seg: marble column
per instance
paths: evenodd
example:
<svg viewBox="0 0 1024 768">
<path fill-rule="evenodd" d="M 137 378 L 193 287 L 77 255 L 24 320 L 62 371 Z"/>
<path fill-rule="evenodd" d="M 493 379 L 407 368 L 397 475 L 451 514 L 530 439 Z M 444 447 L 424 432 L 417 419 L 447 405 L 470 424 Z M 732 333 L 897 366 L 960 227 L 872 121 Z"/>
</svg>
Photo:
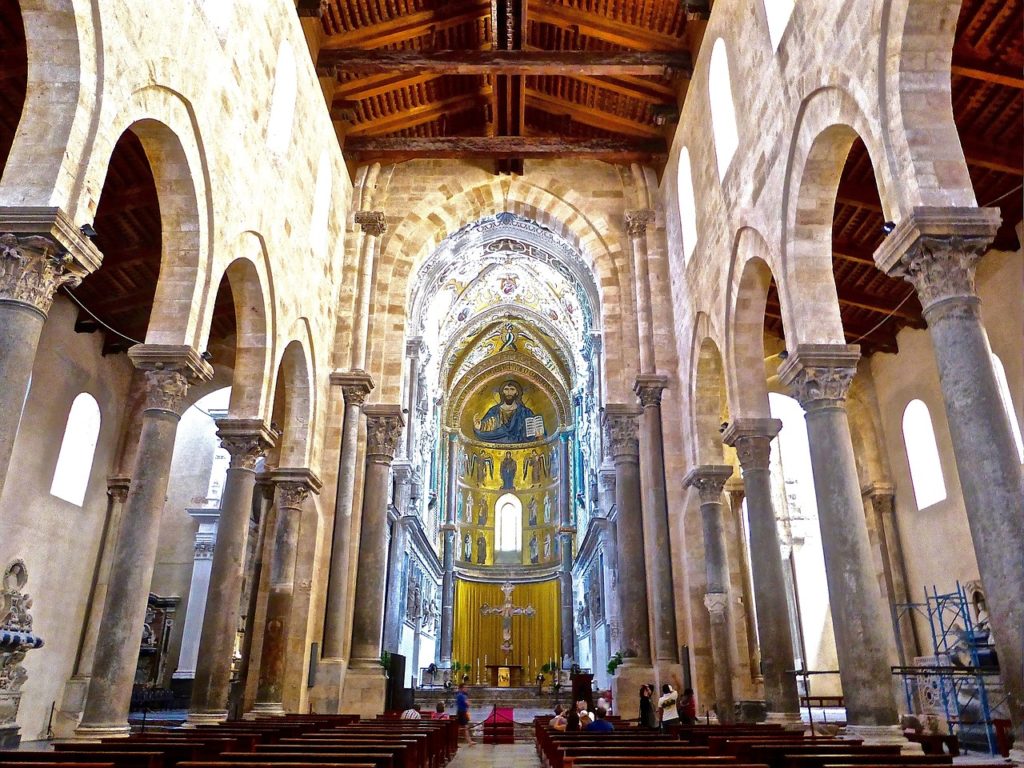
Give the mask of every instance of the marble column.
<svg viewBox="0 0 1024 768">
<path fill-rule="evenodd" d="M 653 542 L 661 562 L 671 564 L 673 560 L 670 544 L 662 426 L 661 404 L 662 394 L 667 385 L 667 376 L 642 374 L 636 377 L 634 388 L 643 410 L 640 420 L 640 467 L 642 480 L 644 519 L 649 528 L 649 541 Z M 680 674 L 672 571 L 671 567 L 655 567 L 651 586 L 652 594 L 655 660 L 660 682 L 669 681 Z"/>
<path fill-rule="evenodd" d="M 619 712 L 639 711 L 639 686 L 654 679 L 654 670 L 651 663 L 651 650 L 639 463 L 639 407 L 625 404 L 607 404 L 604 416 L 609 432 L 611 451 L 615 468 L 616 531 L 618 576 L 616 589 L 621 637 L 621 650 L 631 653 L 617 669 L 613 682 L 613 694 Z M 670 563 L 662 561 L 661 566 L 668 567 Z"/>
<path fill-rule="evenodd" d="M 343 693 L 344 711 L 368 716 L 383 713 L 386 679 L 380 663 L 387 579 L 387 519 L 391 465 L 402 434 L 404 422 L 400 406 L 388 404 L 366 405 L 363 410 L 367 421 L 367 447 L 359 551 L 360 557 L 356 580 L 351 659 Z"/>
<path fill-rule="evenodd" d="M 404 621 L 404 603 L 402 599 L 403 576 L 402 565 L 408 542 L 407 517 L 404 513 L 408 505 L 412 469 L 407 461 L 395 461 L 392 467 L 396 491 L 395 505 L 397 512 L 396 518 L 391 524 L 391 533 L 388 558 L 388 571 L 383 641 L 383 650 L 393 653 L 399 652 Z"/>
<path fill-rule="evenodd" d="M 896 227 L 875 253 L 875 261 L 888 275 L 903 277 L 916 288 L 931 337 L 962 492 L 981 578 L 990 610 L 991 627 L 1020 759 L 1024 761 L 1024 612 L 1024 498 L 1020 465 L 1009 421 L 1003 405 L 980 312 L 980 301 L 975 289 L 975 268 L 998 230 L 1000 215 L 998 208 L 917 208 Z"/>
<path fill-rule="evenodd" d="M 560 630 L 561 660 L 568 656 L 571 661 L 575 661 L 575 631 L 572 579 L 573 557 L 573 542 L 576 530 L 572 514 L 572 491 L 571 432 L 563 432 L 559 437 L 558 455 L 559 467 L 559 527 L 558 532 L 560 561 L 559 572 L 560 598 Z"/>
<path fill-rule="evenodd" d="M 356 309 L 352 334 L 352 369 L 365 370 L 369 335 L 369 328 L 376 261 L 382 238 L 387 230 L 387 223 L 384 213 L 380 211 L 355 211 L 354 216 L 354 223 L 360 226 L 364 235 Z"/>
<path fill-rule="evenodd" d="M 188 405 L 187 394 L 191 382 L 212 377 L 212 367 L 192 348 L 168 345 L 138 345 L 129 350 L 129 357 L 135 366 L 144 371 L 147 383 L 147 398 L 131 484 L 121 521 L 99 628 L 103 640 L 97 645 L 83 719 L 75 732 L 77 738 L 92 739 L 104 736 L 128 735 L 127 718 L 160 528 L 160 520 L 164 507 L 177 428 L 181 414 Z"/>
<path fill-rule="evenodd" d="M 734 695 L 732 682 L 735 660 L 730 630 L 729 591 L 729 570 L 722 519 L 722 493 L 725 483 L 732 474 L 732 467 L 727 465 L 704 465 L 693 468 L 684 478 L 684 487 L 695 487 L 699 493 L 705 558 L 707 590 L 703 603 L 709 612 L 715 688 L 716 710 L 720 722 L 729 723 L 734 722 Z"/>
<path fill-rule="evenodd" d="M 743 479 L 734 477 L 726 482 L 725 492 L 729 499 L 729 508 L 732 515 L 739 555 L 739 567 L 742 584 L 742 601 L 748 660 L 751 677 L 754 681 L 761 679 L 760 662 L 754 606 L 755 601 L 752 592 L 752 580 L 750 571 L 751 553 L 748 545 L 746 531 L 748 527 L 744 519 L 743 502 L 745 495 Z"/>
<path fill-rule="evenodd" d="M 406 346 L 407 370 L 406 404 L 405 408 L 407 423 L 405 431 L 405 441 L 404 454 L 405 458 L 415 465 L 416 435 L 416 411 L 419 397 L 420 357 L 422 346 L 422 338 L 415 337 L 407 340 Z"/>
<path fill-rule="evenodd" d="M 459 443 L 457 433 L 453 431 L 448 433 L 446 456 L 446 468 L 447 472 L 446 487 L 447 491 L 444 514 L 444 523 L 441 528 L 443 544 L 442 559 L 443 572 L 442 579 L 442 596 L 439 649 L 440 664 L 442 668 L 450 668 L 452 658 L 454 619 L 454 602 L 455 582 L 454 567 L 457 529 L 455 519 L 457 511 Z"/>
<path fill-rule="evenodd" d="M 289 654 L 290 618 L 295 586 L 296 561 L 300 532 L 303 506 L 311 493 L 318 493 L 321 486 L 319 478 L 307 468 L 280 468 L 270 473 L 275 485 L 276 518 L 273 536 L 266 609 L 256 700 L 253 711 L 260 715 L 282 715 L 286 712 L 283 705 L 286 665 Z"/>
<path fill-rule="evenodd" d="M 185 511 L 198 523 L 193 549 L 193 565 L 187 605 L 187 611 L 182 632 L 177 668 L 172 676 L 173 679 L 194 680 L 200 651 L 200 643 L 210 585 L 212 565 L 217 538 L 220 510 L 216 508 L 190 508 Z"/>
<path fill-rule="evenodd" d="M 60 209 L 0 208 L 0 381 L 4 382 L 0 390 L 0 494 L 3 489 L 26 397 L 42 329 L 56 293 L 62 286 L 75 287 L 87 275 L 98 268 L 102 255 Z"/>
<path fill-rule="evenodd" d="M 221 511 L 211 570 L 188 720 L 193 723 L 221 722 L 227 719 L 233 657 L 238 626 L 249 524 L 252 512 L 256 464 L 275 443 L 275 435 L 260 419 L 220 419 L 217 423 L 221 444 L 230 457 L 221 503 Z"/>
<path fill-rule="evenodd" d="M 741 468 L 747 507 L 754 600 L 761 661 L 760 670 L 763 678 L 768 721 L 788 723 L 801 727 L 800 704 L 795 674 L 794 648 L 776 514 L 772 501 L 772 491 L 769 465 L 772 440 L 783 427 L 780 420 L 768 418 L 737 418 L 730 423 L 723 435 L 724 442 L 736 449 Z"/>
<path fill-rule="evenodd" d="M 649 225 L 655 222 L 655 211 L 647 208 L 625 212 L 625 228 L 632 247 L 635 281 L 635 290 L 640 370 L 645 374 L 653 373 L 655 369 L 654 328 L 648 265 L 648 254 L 647 231 Z"/>
<path fill-rule="evenodd" d="M 812 468 L 840 672 L 850 734 L 862 736 L 868 741 L 902 741 L 894 698 L 889 662 L 892 644 L 875 575 L 845 401 L 860 356 L 858 346 L 833 344 L 798 344 L 779 369 L 780 382 L 788 386 L 805 411 Z"/>
</svg>

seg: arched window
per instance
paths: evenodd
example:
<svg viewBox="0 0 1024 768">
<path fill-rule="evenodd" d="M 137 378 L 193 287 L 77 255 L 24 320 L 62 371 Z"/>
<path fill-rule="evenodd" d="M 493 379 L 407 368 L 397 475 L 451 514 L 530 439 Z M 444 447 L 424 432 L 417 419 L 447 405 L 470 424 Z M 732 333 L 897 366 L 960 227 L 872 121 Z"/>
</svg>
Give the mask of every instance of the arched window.
<svg viewBox="0 0 1024 768">
<path fill-rule="evenodd" d="M 902 428 L 910 469 L 911 477 L 918 508 L 923 509 L 944 500 L 947 495 L 937 446 L 929 410 L 921 400 L 916 399 L 909 402 L 903 416 Z"/>
<path fill-rule="evenodd" d="M 495 552 L 517 552 L 521 551 L 522 531 L 522 505 L 518 497 L 512 494 L 503 494 L 497 501 L 495 507 L 496 520 L 495 525 Z"/>
<path fill-rule="evenodd" d="M 50 494 L 78 506 L 82 506 L 93 466 L 93 459 L 101 423 L 100 409 L 96 400 L 87 393 L 80 393 L 72 403 L 51 485 Z"/>
<path fill-rule="evenodd" d="M 297 92 L 297 76 L 295 59 L 290 44 L 286 41 L 281 42 L 278 53 L 267 133 L 267 147 L 273 154 L 284 155 L 290 142 Z"/>
<path fill-rule="evenodd" d="M 738 146 L 738 132 L 727 53 L 724 40 L 720 37 L 715 43 L 711 55 L 709 77 L 709 95 L 714 139 L 720 181 L 724 176 Z"/>
<path fill-rule="evenodd" d="M 1024 443 L 1012 400 L 1011 393 L 1003 364 L 997 354 L 991 353 L 992 362 L 1001 399 L 1008 418 L 1018 454 L 1019 462 L 1024 463 Z"/>
<path fill-rule="evenodd" d="M 210 23 L 219 39 L 223 41 L 229 29 L 233 12 L 233 2 L 230 0 L 202 0 L 201 4 L 202 10 Z"/>
<path fill-rule="evenodd" d="M 795 0 L 764 0 L 763 4 L 766 15 L 770 39 L 773 50 L 777 50 L 782 37 L 787 27 L 795 6 Z"/>
<path fill-rule="evenodd" d="M 688 262 L 694 251 L 698 235 L 695 197 L 692 179 L 692 172 L 689 153 L 687 148 L 683 147 L 680 153 L 678 168 L 678 195 L 683 244 L 684 260 Z"/>
<path fill-rule="evenodd" d="M 310 243 L 313 250 L 318 254 L 324 254 L 327 246 L 328 226 L 332 187 L 332 172 L 329 152 L 325 150 L 320 154 L 315 185 L 313 209 L 310 224 Z"/>
</svg>

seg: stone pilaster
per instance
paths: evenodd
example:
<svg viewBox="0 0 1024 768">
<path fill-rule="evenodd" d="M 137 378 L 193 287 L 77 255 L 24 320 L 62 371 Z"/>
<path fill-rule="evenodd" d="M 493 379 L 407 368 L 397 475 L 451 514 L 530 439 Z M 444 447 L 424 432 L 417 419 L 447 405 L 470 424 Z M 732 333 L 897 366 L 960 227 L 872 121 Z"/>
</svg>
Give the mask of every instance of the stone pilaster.
<svg viewBox="0 0 1024 768">
<path fill-rule="evenodd" d="M 244 564 L 255 482 L 256 464 L 276 442 L 276 435 L 259 419 L 221 419 L 217 423 L 221 445 L 230 454 L 230 465 L 227 471 L 210 577 L 189 715 L 189 722 L 220 722 L 227 719 L 232 665 L 242 591 Z"/>
<path fill-rule="evenodd" d="M 289 655 L 300 649 L 290 648 L 291 628 L 290 618 L 295 589 L 296 560 L 301 527 L 302 509 L 310 495 L 319 493 L 322 484 L 317 475 L 307 468 L 280 468 L 270 473 L 274 483 L 277 511 L 270 563 L 269 586 L 255 707 L 253 711 L 261 715 L 281 715 L 285 713 L 284 693 L 286 665 Z"/>
<path fill-rule="evenodd" d="M 1000 215 L 997 208 L 947 208 L 917 207 L 902 221 L 875 252 L 875 261 L 888 275 L 902 277 L 915 286 L 927 321 L 938 370 L 956 463 L 979 569 L 989 603 L 992 629 L 1017 744 L 1024 744 L 1024 650 L 1020 641 L 1024 618 L 1024 582 L 1019 542 L 1024 540 L 1024 497 L 1021 493 L 1021 471 L 1009 421 L 1003 406 L 975 288 L 975 267 L 999 229 Z"/>
<path fill-rule="evenodd" d="M 648 540 L 667 564 L 673 562 L 669 532 L 661 406 L 662 394 L 668 383 L 668 378 L 662 375 L 642 374 L 636 378 L 634 389 L 642 409 L 640 420 L 640 470 L 645 524 L 648 528 Z M 667 682 L 680 674 L 672 571 L 670 567 L 654 568 L 652 591 L 655 660 L 658 673 L 658 682 Z"/>
<path fill-rule="evenodd" d="M 73 287 L 99 266 L 102 255 L 61 210 L 54 208 L 22 208 L 2 207 L 0 211 L 0 381 L 4 382 L 0 390 L 0 493 L 4 485 L 43 325 L 57 291 L 62 287 Z"/>
<path fill-rule="evenodd" d="M 455 523 L 458 487 L 459 444 L 458 435 L 455 431 L 450 431 L 446 444 L 446 494 L 444 512 L 444 523 L 441 528 L 443 548 L 442 553 L 442 597 L 439 647 L 439 661 L 442 668 L 449 668 L 452 660 L 454 618 L 454 601 L 455 583 L 454 566 L 457 529 Z"/>
<path fill-rule="evenodd" d="M 800 704 L 794 671 L 795 663 L 785 577 L 778 533 L 776 512 L 773 505 L 770 466 L 771 442 L 783 426 L 780 420 L 768 418 L 739 418 L 730 423 L 723 434 L 724 443 L 734 447 L 741 467 L 748 517 L 753 588 L 761 661 L 760 668 L 763 679 L 767 709 L 770 721 L 800 723 Z"/>
<path fill-rule="evenodd" d="M 394 653 L 398 653 L 404 620 L 404 605 L 401 599 L 403 574 L 401 566 L 408 542 L 407 517 L 408 498 L 411 490 L 412 468 L 407 461 L 397 461 L 392 465 L 395 487 L 395 506 L 398 516 L 391 525 L 388 561 L 388 572 L 383 641 L 383 650 Z"/>
<path fill-rule="evenodd" d="M 114 554 L 100 627 L 105 639 L 97 647 L 85 710 L 75 737 L 91 739 L 103 736 L 128 734 L 127 719 L 142 627 L 155 560 L 160 518 L 164 507 L 177 426 L 182 412 L 188 405 L 188 388 L 192 382 L 212 378 L 212 367 L 193 348 L 167 345 L 138 345 L 128 352 L 134 365 L 146 373 L 146 401 L 141 432 L 129 491 L 117 538 L 118 543 L 131 542 L 131 546 L 118 546 Z"/>
<path fill-rule="evenodd" d="M 693 487 L 699 492 L 705 559 L 707 590 L 704 601 L 710 615 L 711 638 L 717 712 L 720 722 L 727 723 L 734 721 L 734 695 L 732 682 L 735 664 L 735 655 L 730 631 L 729 592 L 729 570 L 722 519 L 722 494 L 725 483 L 733 473 L 732 467 L 727 465 L 704 465 L 693 468 L 684 478 L 684 487 Z"/>
<path fill-rule="evenodd" d="M 387 230 L 387 222 L 384 213 L 380 211 L 355 211 L 354 216 L 354 223 L 359 226 L 364 234 L 361 246 L 360 271 L 352 338 L 351 359 L 351 369 L 362 370 L 366 367 L 370 313 L 370 304 L 373 293 L 373 274 L 382 239 Z"/>
<path fill-rule="evenodd" d="M 631 245 L 635 278 L 634 283 L 636 306 L 640 369 L 643 374 L 651 374 L 655 369 L 654 331 L 653 314 L 648 261 L 648 229 L 656 220 L 655 211 L 647 208 L 625 212 L 625 228 Z"/>
<path fill-rule="evenodd" d="M 800 344 L 780 368 L 780 378 L 805 410 L 811 459 L 840 671 L 849 725 L 894 728 L 898 722 L 888 664 L 891 640 L 876 583 L 845 401 L 860 355 L 857 346 L 817 344 Z"/>
</svg>

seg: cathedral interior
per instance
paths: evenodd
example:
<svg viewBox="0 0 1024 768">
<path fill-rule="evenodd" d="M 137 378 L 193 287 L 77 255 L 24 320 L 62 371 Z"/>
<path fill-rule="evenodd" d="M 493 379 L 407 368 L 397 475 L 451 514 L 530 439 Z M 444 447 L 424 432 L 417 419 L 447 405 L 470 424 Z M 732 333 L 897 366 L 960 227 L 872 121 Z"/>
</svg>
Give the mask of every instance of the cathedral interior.
<svg viewBox="0 0 1024 768">
<path fill-rule="evenodd" d="M 993 0 L 0 0 L 0 744 L 127 737 L 144 713 L 199 727 L 247 718 L 355 714 L 368 719 L 469 686 L 475 697 L 541 709 L 584 676 L 624 720 L 636 718 L 641 685 L 693 688 L 700 717 L 727 726 L 756 721 L 791 729 L 825 708 L 866 744 L 904 744 L 908 716 L 972 749 L 1024 763 L 1024 228 L 1024 1 Z"/>
</svg>

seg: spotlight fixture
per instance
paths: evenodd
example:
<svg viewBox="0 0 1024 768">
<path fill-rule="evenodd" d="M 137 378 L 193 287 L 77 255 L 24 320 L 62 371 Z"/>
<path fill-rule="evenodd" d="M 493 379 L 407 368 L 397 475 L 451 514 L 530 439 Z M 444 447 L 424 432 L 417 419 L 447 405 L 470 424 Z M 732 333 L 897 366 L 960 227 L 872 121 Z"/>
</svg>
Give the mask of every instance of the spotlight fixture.
<svg viewBox="0 0 1024 768">
<path fill-rule="evenodd" d="M 894 222 L 890 221 L 886 221 L 882 226 L 882 230 L 885 235 L 890 235 L 896 226 Z"/>
<path fill-rule="evenodd" d="M 779 352 L 778 356 L 780 360 L 785 360 L 787 359 L 789 355 L 788 350 L 781 350 L 783 351 Z"/>
<path fill-rule="evenodd" d="M 91 240 L 95 240 L 98 235 L 97 231 L 94 228 L 91 223 L 86 223 L 80 226 L 81 233 L 87 238 Z"/>
<path fill-rule="evenodd" d="M 730 422 L 726 421 L 721 423 L 719 430 L 720 433 L 724 433 L 726 431 L 729 426 L 729 423 Z"/>
<path fill-rule="evenodd" d="M 213 358 L 213 354 L 208 350 L 201 352 L 201 358 L 205 361 L 210 362 Z"/>
</svg>

